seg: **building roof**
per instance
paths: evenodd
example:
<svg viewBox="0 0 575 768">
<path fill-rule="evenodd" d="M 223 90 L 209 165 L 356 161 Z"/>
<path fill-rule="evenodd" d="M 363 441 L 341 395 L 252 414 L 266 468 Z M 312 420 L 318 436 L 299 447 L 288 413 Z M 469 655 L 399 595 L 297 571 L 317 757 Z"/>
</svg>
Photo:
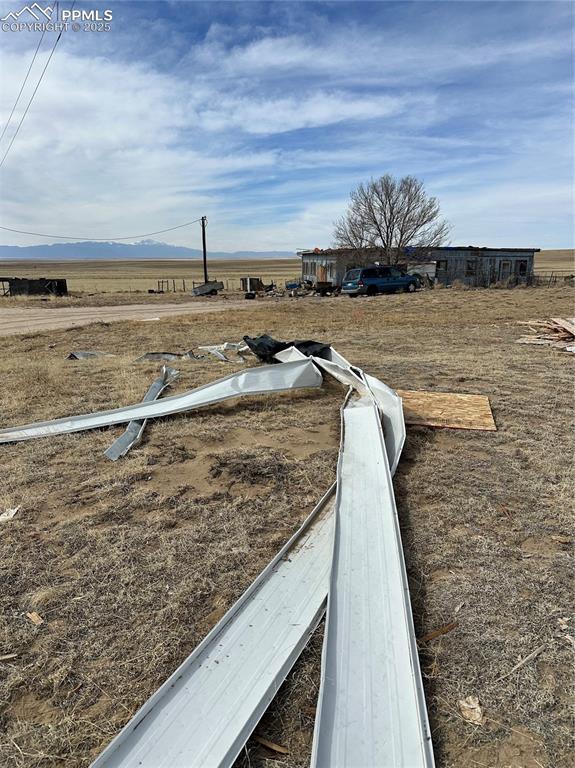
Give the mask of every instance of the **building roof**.
<svg viewBox="0 0 575 768">
<path fill-rule="evenodd" d="M 491 247 L 473 246 L 470 245 L 466 246 L 439 246 L 427 248 L 413 247 L 409 247 L 405 249 L 405 255 L 408 256 L 422 250 L 428 252 L 435 252 L 439 251 L 448 253 L 452 251 L 467 251 L 476 253 L 476 255 L 488 255 L 495 252 L 518 253 L 531 253 L 540 252 L 540 248 L 528 247 L 524 248 L 510 247 Z M 332 256 L 334 257 L 348 253 L 355 253 L 359 252 L 366 253 L 381 254 L 384 249 L 380 247 L 350 248 L 305 249 L 297 251 L 298 256 Z"/>
<path fill-rule="evenodd" d="M 523 248 L 511 247 L 493 247 L 471 246 L 439 246 L 428 249 L 434 251 L 446 251 L 463 250 L 470 251 L 493 252 L 513 252 L 524 253 L 528 252 L 530 253 L 539 252 L 540 248 L 528 247 Z"/>
</svg>

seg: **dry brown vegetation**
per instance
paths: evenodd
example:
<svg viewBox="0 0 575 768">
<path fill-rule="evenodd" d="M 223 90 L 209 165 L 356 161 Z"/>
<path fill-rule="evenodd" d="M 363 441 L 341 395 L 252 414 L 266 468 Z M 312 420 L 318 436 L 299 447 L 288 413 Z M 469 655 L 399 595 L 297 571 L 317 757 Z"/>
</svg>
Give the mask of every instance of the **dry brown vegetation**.
<svg viewBox="0 0 575 768">
<path fill-rule="evenodd" d="M 489 394 L 498 431 L 489 433 L 411 427 L 394 482 L 418 637 L 457 619 L 458 628 L 421 646 L 421 661 L 438 765 L 444 768 L 495 766 L 565 768 L 570 764 L 570 727 L 572 607 L 572 357 L 549 349 L 515 344 L 522 331 L 515 321 L 573 314 L 573 291 L 567 288 L 502 291 L 437 291 L 369 299 L 288 299 L 272 304 L 254 302 L 251 311 L 171 318 L 159 322 L 101 325 L 7 338 L 2 343 L 0 409 L 2 426 L 113 407 L 140 400 L 159 365 L 132 361 L 146 350 L 178 351 L 266 331 L 281 338 L 308 337 L 328 341 L 354 362 L 396 387 Z M 323 390 L 245 399 L 148 424 L 143 444 L 115 464 L 101 455 L 122 427 L 1 446 L 0 509 L 22 505 L 14 519 L 0 524 L 2 604 L 0 655 L 17 654 L 0 663 L 0 764 L 15 767 L 86 766 L 146 699 L 182 661 L 284 543 L 334 478 L 343 388 L 328 382 Z M 298 768 L 309 763 L 321 647 L 321 627 L 258 727 L 258 733 L 289 748 L 289 756 L 276 755 L 252 740 L 237 761 L 239 766 Z M 181 377 L 172 391 L 184 391 L 237 369 L 208 358 L 180 362 Z M 477 694 L 487 719 L 477 727 L 461 719 L 456 701 Z M 103 349 L 118 356 L 74 362 L 63 359 L 70 349 Z M 516 663 L 544 643 L 538 657 L 501 681 Z M 45 621 L 37 627 L 25 617 L 32 610 Z"/>
</svg>

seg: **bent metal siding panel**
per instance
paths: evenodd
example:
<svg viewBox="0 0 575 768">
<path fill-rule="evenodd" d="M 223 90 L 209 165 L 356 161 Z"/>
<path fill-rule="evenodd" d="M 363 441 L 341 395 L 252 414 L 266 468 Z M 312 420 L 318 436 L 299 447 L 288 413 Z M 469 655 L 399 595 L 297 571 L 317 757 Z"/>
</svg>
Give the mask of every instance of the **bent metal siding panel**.
<svg viewBox="0 0 575 768">
<path fill-rule="evenodd" d="M 141 708 L 123 730 L 95 761 L 91 768 L 205 768 L 231 766 L 313 632 L 325 610 L 333 541 L 333 485 L 300 529 L 181 666 Z"/>
<path fill-rule="evenodd" d="M 390 471 L 378 410 L 371 396 L 350 401 L 343 410 L 344 434 L 338 469 L 338 493 L 336 503 L 336 528 L 322 663 L 322 672 L 318 711 L 315 726 L 312 764 L 315 768 L 375 766 L 379 768 L 430 768 L 434 763 L 412 620 L 408 589 Z"/>
<path fill-rule="evenodd" d="M 112 410 L 89 414 L 68 417 L 0 430 L 0 443 L 5 443 L 80 431 L 143 419 L 159 417 L 187 411 L 235 397 L 275 392 L 307 387 L 320 387 L 322 382 L 321 375 L 311 360 L 289 362 L 281 366 L 273 365 L 250 368 L 181 394 L 171 396 L 149 403 L 141 403 Z"/>
<path fill-rule="evenodd" d="M 147 420 L 135 420 L 130 421 L 124 432 L 114 441 L 104 453 L 106 457 L 113 461 L 115 461 L 128 453 L 133 446 L 140 442 L 147 422 Z M 148 402 L 156 400 L 161 394 L 179 375 L 179 371 L 167 366 L 162 366 L 161 372 L 160 376 L 155 379 L 143 398 L 143 402 Z"/>
</svg>

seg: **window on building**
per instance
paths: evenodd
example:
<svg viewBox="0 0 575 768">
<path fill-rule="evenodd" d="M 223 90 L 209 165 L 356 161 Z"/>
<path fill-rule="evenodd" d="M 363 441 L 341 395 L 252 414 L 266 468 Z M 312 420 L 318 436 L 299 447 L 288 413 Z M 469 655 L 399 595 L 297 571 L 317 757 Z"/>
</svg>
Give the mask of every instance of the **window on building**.
<svg viewBox="0 0 575 768">
<path fill-rule="evenodd" d="M 520 276 L 526 276 L 528 272 L 528 264 L 527 260 L 520 260 L 517 264 L 517 274 Z"/>
<path fill-rule="evenodd" d="M 437 260 L 436 265 L 436 270 L 447 270 L 447 260 Z"/>
<path fill-rule="evenodd" d="M 477 272 L 477 261 L 473 259 L 474 260 L 466 260 L 465 267 L 465 277 L 475 277 Z"/>
</svg>

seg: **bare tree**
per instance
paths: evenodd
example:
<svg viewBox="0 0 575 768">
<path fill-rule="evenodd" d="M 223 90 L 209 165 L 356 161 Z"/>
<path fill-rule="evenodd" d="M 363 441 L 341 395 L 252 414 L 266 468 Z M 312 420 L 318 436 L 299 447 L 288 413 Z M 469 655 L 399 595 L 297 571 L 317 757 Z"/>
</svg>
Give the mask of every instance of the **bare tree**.
<svg viewBox="0 0 575 768">
<path fill-rule="evenodd" d="M 338 247 L 357 249 L 369 247 L 380 249 L 382 262 L 390 264 L 395 263 L 401 258 L 406 247 L 415 247 L 423 250 L 439 246 L 446 241 L 451 226 L 441 215 L 439 203 L 436 198 L 428 196 L 421 181 L 409 175 L 398 180 L 387 174 L 379 178 L 359 185 L 351 194 L 351 200 L 346 214 L 335 223 L 334 239 Z"/>
</svg>

